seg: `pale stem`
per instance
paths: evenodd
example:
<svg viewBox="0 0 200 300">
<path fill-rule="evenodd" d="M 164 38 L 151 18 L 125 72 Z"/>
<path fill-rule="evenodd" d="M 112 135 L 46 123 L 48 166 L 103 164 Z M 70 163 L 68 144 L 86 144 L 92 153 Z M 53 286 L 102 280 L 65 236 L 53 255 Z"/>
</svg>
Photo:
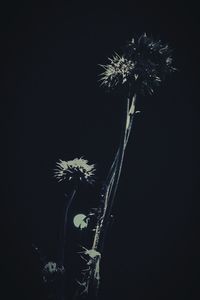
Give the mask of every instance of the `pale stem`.
<svg viewBox="0 0 200 300">
<path fill-rule="evenodd" d="M 108 194 L 108 196 L 106 192 L 105 197 L 105 202 L 106 212 L 103 218 L 103 220 L 105 224 L 105 228 L 104 232 L 106 233 L 106 228 L 108 225 L 111 211 L 116 193 L 119 182 L 123 161 L 125 151 L 129 138 L 132 126 L 133 119 L 135 112 L 135 108 L 136 94 L 134 94 L 131 104 L 129 98 L 127 100 L 126 112 L 123 125 L 121 138 L 120 145 L 117 152 L 115 156 L 115 158 L 111 167 L 106 181 Z M 102 249 L 104 240 L 102 240 Z"/>
<path fill-rule="evenodd" d="M 68 216 L 68 212 L 71 205 L 74 197 L 76 193 L 76 189 L 74 189 L 71 194 L 67 202 L 67 200 L 65 201 L 64 214 L 64 223 L 63 223 L 61 228 L 60 243 L 60 247 L 59 252 L 60 250 L 59 257 L 59 263 L 60 267 L 64 266 L 65 254 L 66 235 L 66 231 Z M 60 288 L 58 291 L 58 296 L 60 300 L 64 300 L 64 278 L 62 275 L 60 284 Z"/>
</svg>

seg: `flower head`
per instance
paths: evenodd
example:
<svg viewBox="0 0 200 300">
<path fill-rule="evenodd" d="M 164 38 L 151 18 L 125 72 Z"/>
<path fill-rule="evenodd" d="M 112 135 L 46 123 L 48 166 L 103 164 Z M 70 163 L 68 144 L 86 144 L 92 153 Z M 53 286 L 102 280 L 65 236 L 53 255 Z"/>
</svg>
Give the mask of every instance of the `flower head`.
<svg viewBox="0 0 200 300">
<path fill-rule="evenodd" d="M 57 167 L 55 170 L 54 176 L 59 182 L 73 179 L 76 180 L 84 181 L 90 184 L 94 183 L 94 178 L 95 166 L 94 164 L 90 165 L 89 166 L 88 161 L 82 158 L 75 158 L 74 160 L 66 161 L 60 159 L 59 162 L 56 163 Z"/>
<path fill-rule="evenodd" d="M 147 37 L 145 32 L 136 42 L 133 38 L 126 46 L 124 52 L 122 56 L 117 55 L 110 59 L 109 58 L 110 63 L 106 65 L 101 65 L 105 71 L 101 74 L 102 76 L 101 78 L 102 84 L 108 88 L 114 88 L 125 83 L 129 83 L 131 87 L 137 89 L 138 92 L 145 93 L 153 94 L 155 88 L 165 79 L 166 75 L 176 70 L 172 65 L 172 58 L 171 53 L 172 51 L 167 44 L 163 44 L 160 40 L 155 40 L 151 37 Z"/>
<path fill-rule="evenodd" d="M 49 261 L 49 262 L 44 265 L 46 266 L 44 266 L 42 271 L 43 275 L 43 278 L 44 282 L 50 281 L 54 281 L 57 275 L 59 274 L 63 274 L 65 270 L 63 266 L 59 267 L 56 262 Z"/>
<path fill-rule="evenodd" d="M 124 84 L 128 79 L 130 75 L 131 75 L 134 68 L 134 63 L 130 60 L 126 59 L 124 56 L 120 56 L 117 54 L 112 58 L 108 58 L 110 62 L 110 64 L 106 65 L 100 65 L 106 70 L 101 74 L 102 76 L 101 80 L 103 85 L 107 86 L 109 88 L 113 88 L 117 86 L 119 84 Z"/>
</svg>

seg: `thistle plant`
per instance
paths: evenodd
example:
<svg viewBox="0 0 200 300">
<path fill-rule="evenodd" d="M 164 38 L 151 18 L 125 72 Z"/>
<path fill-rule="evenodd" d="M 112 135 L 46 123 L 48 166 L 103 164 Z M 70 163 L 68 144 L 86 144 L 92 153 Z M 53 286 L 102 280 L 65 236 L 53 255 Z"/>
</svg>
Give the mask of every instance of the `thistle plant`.
<svg viewBox="0 0 200 300">
<path fill-rule="evenodd" d="M 126 85 L 128 89 L 124 106 L 121 135 L 120 144 L 119 146 L 105 183 L 105 188 L 106 192 L 104 192 L 105 202 L 105 219 L 108 219 L 116 193 L 119 181 L 125 151 L 131 131 L 134 118 L 138 112 L 136 109 L 136 99 L 139 94 L 148 94 L 152 95 L 157 87 L 163 82 L 167 75 L 176 70 L 172 64 L 172 51 L 168 45 L 163 43 L 159 40 L 155 40 L 151 37 L 148 37 L 144 32 L 137 40 L 133 39 L 125 46 L 123 54 L 120 56 L 115 54 L 114 58 L 108 60 L 111 62 L 106 65 L 100 65 L 104 68 L 104 72 L 101 75 L 101 79 L 102 85 L 109 89 L 117 88 L 118 86 L 122 88 Z"/>
<path fill-rule="evenodd" d="M 63 230 L 61 234 L 61 240 L 60 253 L 59 262 L 62 266 L 64 262 L 64 259 L 66 235 L 67 220 L 68 212 L 77 190 L 79 182 L 85 182 L 89 184 L 93 184 L 94 182 L 94 177 L 95 167 L 93 164 L 91 165 L 88 164 L 88 161 L 82 158 L 76 158 L 73 160 L 68 161 L 60 160 L 56 163 L 56 167 L 54 171 L 54 176 L 58 181 L 59 182 L 63 182 L 67 183 L 68 181 L 72 181 L 73 183 L 73 190 L 71 194 L 65 204 L 64 213 L 64 223 Z"/>
<path fill-rule="evenodd" d="M 108 89 L 113 89 L 117 87 L 121 87 L 128 84 L 130 92 L 136 91 L 139 94 L 153 94 L 155 90 L 161 83 L 167 77 L 165 76 L 177 69 L 172 66 L 173 61 L 172 56 L 172 51 L 168 45 L 163 43 L 159 40 L 155 40 L 151 37 L 147 37 L 146 32 L 136 40 L 134 38 L 125 46 L 124 51 L 122 55 L 116 54 L 111 58 L 108 58 L 109 63 L 105 65 L 99 65 L 105 70 L 101 75 L 101 79 L 102 85 Z"/>
<path fill-rule="evenodd" d="M 101 257 L 103 250 L 106 233 L 110 222 L 112 209 L 114 202 L 119 182 L 126 148 L 128 143 L 134 119 L 139 111 L 136 110 L 136 99 L 138 102 L 138 95 L 152 95 L 155 91 L 165 79 L 167 75 L 177 70 L 172 66 L 172 51 L 168 45 L 163 43 L 159 40 L 155 40 L 144 33 L 137 40 L 133 39 L 124 47 L 124 52 L 120 55 L 116 53 L 110 58 L 108 58 L 108 63 L 104 65 L 99 65 L 104 69 L 100 79 L 101 85 L 108 90 L 119 89 L 123 89 L 125 98 L 122 116 L 122 124 L 120 142 L 114 158 L 107 176 L 102 187 L 100 195 L 100 202 L 101 209 L 97 219 L 93 241 L 91 249 L 85 249 L 84 254 L 95 253 L 98 260 L 94 261 L 90 255 L 87 261 L 88 268 L 84 270 L 82 280 L 79 284 L 83 289 L 82 293 L 88 293 L 90 286 L 95 291 L 94 295 L 97 295 L 100 277 L 99 272 L 99 266 Z M 98 277 L 95 274 L 98 269 Z"/>
<path fill-rule="evenodd" d="M 126 44 L 121 55 L 115 52 L 112 58 L 108 58 L 108 64 L 100 65 L 103 71 L 100 75 L 101 86 L 110 91 L 115 89 L 122 90 L 124 94 L 123 105 L 120 141 L 106 178 L 104 179 L 98 196 L 99 204 L 94 210 L 86 216 L 82 214 L 76 216 L 80 222 L 75 226 L 82 230 L 88 227 L 91 218 L 95 219 L 95 224 L 92 230 L 93 235 L 90 247 L 82 246 L 82 251 L 78 252 L 86 267 L 80 271 L 80 278 L 76 280 L 78 285 L 74 298 L 75 300 L 80 296 L 87 297 L 88 293 L 93 299 L 97 298 L 100 281 L 100 268 L 106 235 L 111 219 L 112 209 L 116 195 L 122 169 L 125 152 L 129 139 L 135 118 L 139 112 L 137 109 L 138 97 L 141 95 L 153 95 L 156 90 L 162 83 L 168 75 L 176 70 L 173 65 L 172 51 L 168 45 L 163 43 L 159 40 L 155 40 L 144 33 L 137 39 L 133 39 Z M 58 258 L 58 262 L 44 261 L 42 272 L 44 282 L 53 281 L 58 274 L 64 274 L 66 236 L 68 215 L 69 210 L 78 188 L 80 184 L 87 184 L 92 185 L 95 181 L 95 164 L 89 164 L 87 160 L 82 157 L 67 161 L 61 159 L 56 163 L 56 167 L 54 171 L 54 177 L 59 183 L 68 184 L 70 182 L 73 188 L 70 194 L 66 198 L 63 210 L 63 218 L 61 227 Z M 58 298 L 60 300 L 64 300 L 64 280 L 62 275 L 62 280 Z"/>
<path fill-rule="evenodd" d="M 57 293 L 56 300 L 64 300 L 64 278 L 63 274 L 65 273 L 65 251 L 68 214 L 71 205 L 73 201 L 78 188 L 80 184 L 85 183 L 90 184 L 94 184 L 95 180 L 95 164 L 89 164 L 87 159 L 82 158 L 76 158 L 72 160 L 66 161 L 60 159 L 56 164 L 54 171 L 54 177 L 59 183 L 63 182 L 62 183 L 67 186 L 70 181 L 72 186 L 72 192 L 68 195 L 64 194 L 66 198 L 64 203 L 62 224 L 61 224 L 59 241 L 58 248 L 58 257 L 56 261 L 50 261 L 42 254 L 38 247 L 33 244 L 33 250 L 37 255 L 40 261 L 41 267 L 41 272 L 42 278 L 44 283 L 48 284 L 53 282 L 60 278 L 60 285 L 58 290 L 57 288 Z"/>
</svg>

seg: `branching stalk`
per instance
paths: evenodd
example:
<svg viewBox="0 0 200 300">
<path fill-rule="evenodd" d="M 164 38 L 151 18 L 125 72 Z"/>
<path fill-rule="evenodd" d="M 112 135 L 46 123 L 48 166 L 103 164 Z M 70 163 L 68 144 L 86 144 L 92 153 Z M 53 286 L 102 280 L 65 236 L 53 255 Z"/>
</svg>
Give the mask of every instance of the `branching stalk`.
<svg viewBox="0 0 200 300">
<path fill-rule="evenodd" d="M 136 94 L 135 94 L 132 99 L 132 100 L 131 104 L 128 98 L 127 101 L 127 112 L 124 118 L 122 132 L 120 144 L 114 160 L 109 173 L 107 180 L 112 179 L 112 180 L 108 181 L 109 199 L 109 204 L 106 208 L 106 214 L 104 220 L 104 225 L 102 229 L 102 233 L 103 237 L 101 241 L 100 249 L 103 250 L 105 236 L 109 225 L 111 211 L 112 209 L 119 182 L 123 161 L 125 151 L 129 138 L 132 126 L 134 116 L 135 112 L 135 108 Z"/>
<path fill-rule="evenodd" d="M 110 219 L 110 215 L 114 201 L 121 173 L 123 162 L 124 157 L 125 149 L 127 145 L 131 130 L 133 118 L 135 111 L 135 105 L 136 95 L 134 95 L 131 102 L 129 96 L 127 99 L 126 104 L 124 108 L 124 113 L 120 143 L 119 147 L 112 164 L 105 182 L 103 194 L 103 208 L 100 215 L 99 215 L 96 227 L 91 251 L 101 251 L 98 253 L 102 253 L 104 241 L 105 236 L 109 223 Z M 89 288 L 94 290 L 95 298 L 97 295 L 99 284 L 93 279 L 94 269 L 92 273 L 92 266 L 90 269 L 89 284 Z M 96 267 L 95 263 L 93 268 Z"/>
</svg>

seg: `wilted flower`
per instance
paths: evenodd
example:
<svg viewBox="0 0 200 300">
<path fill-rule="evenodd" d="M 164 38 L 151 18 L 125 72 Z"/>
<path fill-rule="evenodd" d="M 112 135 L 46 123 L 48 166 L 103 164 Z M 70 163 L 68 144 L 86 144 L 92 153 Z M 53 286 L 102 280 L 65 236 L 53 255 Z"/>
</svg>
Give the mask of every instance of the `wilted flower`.
<svg viewBox="0 0 200 300">
<path fill-rule="evenodd" d="M 105 70 L 102 74 L 101 80 L 103 85 L 109 88 L 114 88 L 125 83 L 129 83 L 131 87 L 137 89 L 137 92 L 146 93 L 152 94 L 157 86 L 164 80 L 166 75 L 176 70 L 172 65 L 172 58 L 171 53 L 172 51 L 167 44 L 163 44 L 160 40 L 155 40 L 151 37 L 147 37 L 145 32 L 136 42 L 133 38 L 126 46 L 124 52 L 122 56 L 117 55 L 110 59 L 110 63 L 106 65 L 101 65 Z"/>
<path fill-rule="evenodd" d="M 64 272 L 64 268 L 63 266 L 59 267 L 56 262 L 51 262 L 51 261 L 47 263 L 46 263 L 42 271 L 43 275 L 43 278 L 44 282 L 51 281 L 55 280 L 56 276 L 56 275 L 61 274 L 65 273 Z"/>
<path fill-rule="evenodd" d="M 89 165 L 87 160 L 86 160 L 82 158 L 75 158 L 74 160 L 66 161 L 60 159 L 59 162 L 56 163 L 57 167 L 55 171 L 54 175 L 59 182 L 67 180 L 73 180 L 71 179 L 77 180 L 84 181 L 90 184 L 94 183 L 94 179 L 95 165 L 93 164 Z"/>
</svg>

